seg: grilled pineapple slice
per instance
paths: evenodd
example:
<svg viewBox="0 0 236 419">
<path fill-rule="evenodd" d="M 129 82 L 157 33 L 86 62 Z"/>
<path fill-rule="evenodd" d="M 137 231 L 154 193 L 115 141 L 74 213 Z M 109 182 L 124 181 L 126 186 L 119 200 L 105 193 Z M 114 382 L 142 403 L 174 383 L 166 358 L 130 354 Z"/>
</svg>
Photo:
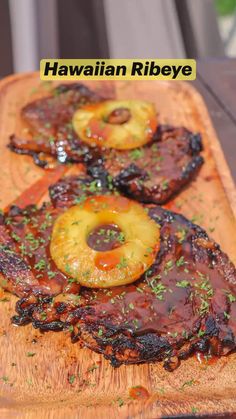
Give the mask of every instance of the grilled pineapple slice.
<svg viewBox="0 0 236 419">
<path fill-rule="evenodd" d="M 74 206 L 58 217 L 54 225 L 50 246 L 51 256 L 59 269 L 73 280 L 78 281 L 81 285 L 93 288 L 100 288 L 111 287 L 131 283 L 140 277 L 154 262 L 159 246 L 159 227 L 147 214 L 141 205 L 124 197 L 116 196 L 100 196 L 87 198 L 82 204 Z M 120 230 L 122 239 L 119 246 L 105 251 L 99 251 L 89 246 L 88 239 L 94 231 L 98 231 L 98 226 L 116 226 L 116 231 Z M 103 228 L 104 232 L 108 230 Z"/>
<path fill-rule="evenodd" d="M 100 103 L 87 105 L 75 112 L 73 119 L 73 126 L 79 137 L 91 146 L 96 146 L 108 148 L 114 148 L 119 150 L 132 149 L 142 146 L 150 141 L 157 127 L 157 119 L 154 105 L 148 102 L 139 100 L 124 100 L 122 101 L 105 101 Z"/>
</svg>

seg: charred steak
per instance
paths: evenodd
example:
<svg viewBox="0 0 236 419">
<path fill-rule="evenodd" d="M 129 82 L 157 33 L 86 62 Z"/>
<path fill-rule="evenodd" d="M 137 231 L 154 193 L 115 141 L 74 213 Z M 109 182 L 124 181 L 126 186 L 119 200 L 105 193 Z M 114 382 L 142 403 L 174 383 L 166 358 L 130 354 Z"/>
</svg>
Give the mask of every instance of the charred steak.
<svg viewBox="0 0 236 419">
<path fill-rule="evenodd" d="M 27 295 L 29 292 L 36 293 L 55 295 L 64 291 L 78 292 L 79 285 L 70 281 L 67 277 L 58 270 L 51 257 L 49 247 L 51 234 L 54 221 L 64 209 L 64 208 L 80 202 L 83 198 L 96 193 L 106 194 L 109 190 L 105 188 L 97 181 L 92 181 L 91 178 L 86 177 L 72 178 L 60 181 L 52 187 L 50 192 L 54 206 L 50 203 L 44 204 L 40 209 L 30 205 L 23 210 L 13 205 L 8 212 L 0 216 L 0 281 L 3 288 L 19 296 Z"/>
<path fill-rule="evenodd" d="M 74 112 L 83 105 L 89 103 L 99 102 L 104 99 L 83 85 L 78 83 L 60 85 L 53 90 L 51 96 L 37 100 L 28 104 L 22 109 L 21 114 L 22 119 L 27 122 L 31 131 L 31 137 L 28 139 L 21 139 L 14 135 L 11 136 L 9 146 L 11 150 L 21 154 L 28 154 L 33 156 L 37 164 L 44 166 L 48 163 L 39 159 L 38 154 L 43 153 L 54 156 L 61 163 L 72 161 L 79 162 L 83 160 L 83 156 L 88 153 L 89 150 L 86 144 L 82 143 L 72 128 L 72 117 Z"/>
<path fill-rule="evenodd" d="M 203 163 L 203 158 L 199 154 L 202 149 L 202 144 L 200 134 L 194 134 L 182 127 L 176 128 L 170 126 L 160 125 L 152 141 L 141 148 L 128 151 L 109 150 L 105 150 L 100 158 L 94 156 L 87 164 L 88 171 L 94 178 L 98 178 L 107 174 L 108 179 L 112 179 L 114 184 L 122 193 L 142 202 L 161 204 L 166 202 L 194 177 Z"/>
<path fill-rule="evenodd" d="M 102 354 L 115 365 L 146 362 L 163 361 L 165 368 L 172 370 L 178 366 L 180 361 L 199 351 L 207 355 L 225 355 L 235 350 L 236 319 L 236 271 L 233 265 L 215 242 L 209 238 L 205 231 L 182 216 L 152 205 L 146 207 L 150 217 L 161 226 L 161 247 L 154 264 L 139 280 L 129 285 L 107 289 L 90 289 L 83 287 L 78 291 L 79 284 L 72 283 L 53 266 L 47 248 L 53 217 L 90 194 L 110 193 L 98 183 L 89 183 L 89 179 L 68 178 L 51 187 L 53 205 L 43 206 L 40 210 L 31 208 L 20 210 L 15 208 L 1 218 L 1 238 L 0 269 L 5 281 L 5 288 L 22 297 L 17 304 L 17 315 L 13 317 L 13 322 L 18 325 L 32 322 L 33 326 L 42 330 L 54 330 L 73 329 L 72 342 L 79 340 L 87 347 Z"/>
<path fill-rule="evenodd" d="M 160 125 L 150 142 L 143 147 L 131 150 L 102 149 L 90 147 L 78 137 L 72 126 L 72 116 L 76 109 L 84 103 L 102 101 L 99 97 L 82 85 L 78 84 L 61 85 L 53 91 L 53 96 L 35 101 L 22 109 L 22 117 L 30 126 L 33 136 L 29 139 L 23 139 L 11 135 L 9 147 L 15 152 L 32 155 L 36 163 L 42 166 L 47 167 L 47 158 L 41 158 L 42 151 L 46 156 L 52 155 L 61 163 L 72 162 L 82 162 L 86 165 L 88 173 L 96 179 L 107 177 L 123 193 L 140 201 L 161 204 L 166 202 L 194 177 L 203 163 L 203 158 L 200 154 L 202 147 L 201 136 L 182 127 L 177 128 L 170 126 Z"/>
</svg>

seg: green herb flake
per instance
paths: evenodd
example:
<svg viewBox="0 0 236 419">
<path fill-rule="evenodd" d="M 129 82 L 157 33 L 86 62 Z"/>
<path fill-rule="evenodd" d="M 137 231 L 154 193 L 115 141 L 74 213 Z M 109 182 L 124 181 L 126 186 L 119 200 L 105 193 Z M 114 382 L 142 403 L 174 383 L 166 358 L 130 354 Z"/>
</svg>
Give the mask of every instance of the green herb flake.
<svg viewBox="0 0 236 419">
<path fill-rule="evenodd" d="M 140 159 L 143 155 L 143 150 L 141 149 L 137 149 L 139 148 L 132 150 L 129 154 L 131 159 L 136 160 Z"/>
<path fill-rule="evenodd" d="M 230 315 L 228 313 L 224 311 L 224 316 L 226 319 L 230 319 Z"/>
<path fill-rule="evenodd" d="M 47 272 L 49 279 L 56 277 L 54 276 L 56 276 L 56 272 L 50 271 Z"/>
<path fill-rule="evenodd" d="M 174 265 L 172 260 L 168 260 L 170 261 L 167 261 L 165 265 L 164 270 L 165 275 L 167 275 L 168 272 L 172 269 L 173 269 Z"/>
<path fill-rule="evenodd" d="M 74 382 L 76 377 L 74 376 L 76 375 L 70 375 L 68 379 L 69 383 L 72 385 Z"/>
<path fill-rule="evenodd" d="M 168 180 L 164 180 L 161 185 L 162 190 L 164 190 L 164 191 L 168 189 L 169 185 L 169 181 Z"/>
<path fill-rule="evenodd" d="M 34 352 L 27 352 L 26 356 L 29 357 L 33 357 L 37 354 Z"/>
<path fill-rule="evenodd" d="M 102 336 L 103 335 L 103 331 L 102 328 L 99 328 L 98 332 L 98 336 Z"/>
<path fill-rule="evenodd" d="M 44 270 L 46 266 L 46 261 L 44 259 L 40 259 L 34 266 L 35 269 L 39 271 L 42 270 Z"/>
<path fill-rule="evenodd" d="M 133 323 L 136 329 L 138 328 L 139 324 L 138 319 L 133 319 Z"/>
<path fill-rule="evenodd" d="M 199 409 L 193 406 L 191 409 L 191 411 L 194 415 L 195 414 L 199 411 Z"/>
<path fill-rule="evenodd" d="M 41 320 L 43 320 L 43 321 L 47 319 L 47 313 L 46 312 L 42 312 L 41 315 Z"/>
<path fill-rule="evenodd" d="M 86 136 L 90 138 L 92 135 L 91 128 L 90 127 L 86 127 L 86 128 L 85 132 Z"/>
<path fill-rule="evenodd" d="M 124 404 L 124 402 L 122 398 L 118 398 L 117 400 L 119 407 L 122 407 Z"/>
<path fill-rule="evenodd" d="M 177 287 L 184 288 L 188 287 L 190 285 L 189 281 L 185 280 L 181 280 L 183 281 L 177 281 L 176 284 Z"/>
<path fill-rule="evenodd" d="M 88 372 L 92 372 L 97 369 L 98 369 L 98 365 L 94 363 L 92 366 L 87 369 Z"/>
<path fill-rule="evenodd" d="M 178 238 L 178 241 L 180 244 L 183 243 L 183 242 L 186 238 L 187 234 L 187 230 L 185 228 L 179 227 L 177 232 L 176 234 Z"/>
<path fill-rule="evenodd" d="M 120 260 L 120 263 L 116 265 L 118 269 L 126 268 L 128 266 L 128 262 L 126 258 L 123 256 L 122 256 Z"/>
<path fill-rule="evenodd" d="M 209 308 L 209 303 L 206 301 L 202 299 L 201 305 L 199 310 L 200 314 L 206 314 L 204 313 L 208 312 Z"/>
<path fill-rule="evenodd" d="M 178 267 L 182 266 L 186 263 L 184 259 L 184 256 L 181 256 L 176 262 L 176 266 Z"/>
<path fill-rule="evenodd" d="M 181 385 L 181 389 L 184 389 L 186 387 L 191 386 L 195 384 L 195 380 L 193 379 L 190 380 L 185 382 L 184 382 L 182 386 Z"/>
<path fill-rule="evenodd" d="M 236 297 L 233 295 L 229 293 L 227 296 L 228 296 L 229 300 L 231 303 L 236 301 Z"/>
</svg>

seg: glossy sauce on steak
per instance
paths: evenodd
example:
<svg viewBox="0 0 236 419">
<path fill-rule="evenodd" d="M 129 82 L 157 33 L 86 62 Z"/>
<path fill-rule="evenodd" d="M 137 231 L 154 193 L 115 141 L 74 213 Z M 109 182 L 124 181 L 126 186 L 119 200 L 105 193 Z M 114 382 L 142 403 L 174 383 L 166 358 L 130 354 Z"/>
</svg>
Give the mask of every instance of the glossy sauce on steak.
<svg viewBox="0 0 236 419">
<path fill-rule="evenodd" d="M 211 240 L 202 228 L 192 223 L 182 216 L 165 210 L 160 207 L 151 205 L 146 207 L 150 217 L 161 226 L 161 247 L 154 264 L 139 280 L 129 285 L 107 289 L 90 289 L 83 287 L 78 291 L 64 288 L 64 294 L 59 291 L 45 295 L 44 289 L 40 290 L 32 284 L 30 292 L 25 291 L 24 296 L 17 304 L 17 315 L 12 319 L 15 324 L 23 324 L 32 322 L 33 326 L 42 330 L 61 330 L 72 329 L 72 342 L 79 340 L 87 347 L 102 354 L 115 365 L 146 362 L 163 361 L 165 368 L 172 370 L 178 366 L 180 361 L 187 358 L 197 351 L 207 355 L 224 355 L 235 350 L 236 316 L 236 271 L 233 265 L 215 242 Z M 59 182 L 50 189 L 55 211 L 62 211 L 71 205 L 76 193 L 81 193 L 77 197 L 78 202 L 88 193 L 99 193 L 101 185 L 89 184 L 89 179 L 70 178 Z M 24 294 L 16 288 L 16 292 L 19 296 Z M 5 278 L 8 272 L 7 267 L 4 273 Z M 14 247 L 9 243 L 9 250 Z M 45 281 L 50 284 L 50 278 Z"/>
<path fill-rule="evenodd" d="M 202 149 L 202 144 L 200 134 L 194 134 L 182 127 L 176 128 L 169 126 L 161 125 L 157 130 L 155 135 L 152 141 L 141 148 L 128 151 L 108 150 L 104 150 L 100 160 L 97 156 L 90 161 L 88 165 L 88 173 L 95 177 L 102 177 L 106 173 L 108 178 L 112 178 L 114 184 L 122 193 L 142 202 L 161 204 L 166 202 L 194 177 L 203 163 L 203 158 L 199 154 Z"/>
<path fill-rule="evenodd" d="M 48 156 L 54 156 L 60 163 L 73 162 L 80 162 L 84 163 L 89 174 L 96 179 L 109 179 L 122 193 L 144 202 L 151 202 L 159 204 L 165 203 L 195 176 L 203 163 L 203 158 L 200 154 L 202 147 L 201 136 L 182 127 L 175 127 L 163 125 L 159 126 L 151 141 L 143 147 L 131 150 L 120 151 L 115 149 L 101 149 L 94 147 L 90 147 L 79 139 L 72 126 L 72 117 L 76 109 L 85 103 L 102 101 L 102 99 L 81 84 L 69 84 L 60 86 L 54 90 L 52 96 L 31 103 L 22 109 L 22 117 L 29 125 L 32 131 L 32 139 L 21 139 L 14 135 L 10 139 L 9 147 L 15 152 L 32 155 L 36 163 L 44 167 L 48 165 Z M 44 160 L 41 156 L 42 152 L 46 156 Z M 112 119 L 111 126 L 114 122 Z"/>
<path fill-rule="evenodd" d="M 92 181 L 91 178 L 85 177 L 76 178 L 72 177 L 68 180 L 61 180 L 50 189 L 53 205 L 49 203 L 45 204 L 40 208 L 33 206 L 28 206 L 24 210 L 13 205 L 7 213 L 0 215 L 0 280 L 3 288 L 19 296 L 27 295 L 29 292 L 53 295 L 56 295 L 62 292 L 78 292 L 80 288 L 78 284 L 73 281 L 58 270 L 51 257 L 49 248 L 51 235 L 54 221 L 64 210 L 64 208 L 80 202 L 86 197 L 98 193 L 108 193 L 109 189 L 104 189 L 98 181 Z"/>
<path fill-rule="evenodd" d="M 57 159 L 61 164 L 70 161 L 79 162 L 83 160 L 84 155 L 89 152 L 87 145 L 81 142 L 74 131 L 72 125 L 72 117 L 75 111 L 84 104 L 98 102 L 105 99 L 93 92 L 84 85 L 77 83 L 60 85 L 53 90 L 51 96 L 34 101 L 22 108 L 21 113 L 21 117 L 29 126 L 32 136 L 28 139 L 23 139 L 13 135 L 10 138 L 9 146 L 11 150 L 21 154 L 28 154 L 33 156 L 36 163 L 43 167 L 47 165 L 47 160 L 40 159 L 39 154 L 51 155 Z"/>
</svg>

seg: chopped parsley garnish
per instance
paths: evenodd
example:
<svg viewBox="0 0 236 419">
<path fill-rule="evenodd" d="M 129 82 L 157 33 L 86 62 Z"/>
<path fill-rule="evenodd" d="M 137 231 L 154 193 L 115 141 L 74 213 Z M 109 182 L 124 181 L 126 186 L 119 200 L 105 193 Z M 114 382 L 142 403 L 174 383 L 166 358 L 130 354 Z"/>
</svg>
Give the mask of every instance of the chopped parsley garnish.
<svg viewBox="0 0 236 419">
<path fill-rule="evenodd" d="M 92 372 L 97 369 L 98 369 L 98 365 L 96 364 L 94 364 L 86 370 L 89 372 Z"/>
<path fill-rule="evenodd" d="M 124 402 L 122 398 L 118 398 L 117 400 L 119 407 L 122 407 L 124 404 Z"/>
<path fill-rule="evenodd" d="M 226 319 L 230 319 L 230 315 L 228 313 L 224 311 L 224 316 Z"/>
<path fill-rule="evenodd" d="M 161 185 L 161 187 L 163 191 L 167 190 L 169 185 L 169 181 L 168 180 L 164 180 Z"/>
<path fill-rule="evenodd" d="M 155 278 L 150 281 L 150 284 L 152 291 L 156 296 L 159 300 L 163 300 L 164 298 L 164 294 L 167 290 L 165 286 L 160 282 L 156 282 Z"/>
<path fill-rule="evenodd" d="M 88 188 L 89 191 L 92 192 L 98 192 L 101 188 L 100 183 L 99 185 L 99 180 L 95 180 L 91 182 Z"/>
<path fill-rule="evenodd" d="M 76 375 L 70 375 L 68 379 L 69 383 L 72 384 L 74 383 L 76 377 L 74 376 Z"/>
<path fill-rule="evenodd" d="M 193 406 L 191 409 L 191 412 L 194 414 L 198 412 L 198 408 L 197 408 Z"/>
<path fill-rule="evenodd" d="M 187 231 L 187 230 L 181 227 L 180 227 L 177 232 L 176 234 L 178 238 L 178 241 L 180 244 L 184 242 L 183 241 L 186 239 Z"/>
<path fill-rule="evenodd" d="M 18 242 L 22 239 L 14 232 L 12 232 L 11 237 L 16 241 Z"/>
<path fill-rule="evenodd" d="M 98 331 L 98 336 L 102 336 L 103 335 L 103 331 L 102 328 L 99 328 Z"/>
<path fill-rule="evenodd" d="M 236 297 L 233 295 L 229 293 L 230 294 L 227 294 L 228 297 L 230 302 L 235 302 L 236 301 Z"/>
<path fill-rule="evenodd" d="M 82 222 L 79 220 L 72 222 L 71 225 L 78 225 Z"/>
<path fill-rule="evenodd" d="M 125 241 L 125 236 L 123 232 L 120 232 L 118 236 L 117 235 L 117 239 L 120 243 L 124 243 Z"/>
<path fill-rule="evenodd" d="M 47 319 L 47 313 L 46 312 L 42 312 L 41 315 L 41 320 L 43 320 L 43 321 Z"/>
<path fill-rule="evenodd" d="M 120 260 L 120 263 L 116 265 L 118 269 L 126 268 L 128 266 L 128 262 L 126 258 L 123 256 L 122 256 Z"/>
<path fill-rule="evenodd" d="M 35 269 L 40 271 L 41 270 L 45 269 L 46 267 L 46 261 L 44 259 L 40 259 L 34 266 Z"/>
<path fill-rule="evenodd" d="M 138 319 L 133 319 L 133 323 L 136 329 L 138 328 L 139 324 Z"/>
<path fill-rule="evenodd" d="M 173 262 L 174 261 L 170 260 L 168 261 L 167 261 L 165 265 L 164 270 L 165 275 L 167 275 L 168 272 L 172 269 L 173 269 Z"/>
<path fill-rule="evenodd" d="M 182 384 L 181 389 L 183 389 L 188 386 L 192 386 L 195 382 L 195 381 L 196 380 L 192 379 L 188 381 L 187 381 Z"/>
<path fill-rule="evenodd" d="M 56 276 L 56 272 L 50 271 L 47 272 L 49 279 L 56 277 L 54 276 Z"/>
<path fill-rule="evenodd" d="M 189 281 L 185 280 L 181 280 L 183 281 L 177 281 L 176 284 L 177 287 L 185 288 L 189 286 L 190 285 Z"/>
<path fill-rule="evenodd" d="M 176 266 L 178 267 L 182 266 L 187 262 L 184 260 L 184 256 L 181 256 L 176 262 Z"/>
<path fill-rule="evenodd" d="M 209 304 L 208 301 L 202 299 L 201 305 L 199 310 L 200 314 L 206 314 L 204 313 L 208 312 L 209 308 Z"/>
<path fill-rule="evenodd" d="M 139 148 L 132 150 L 129 154 L 131 159 L 136 160 L 140 159 L 143 155 L 144 153 L 142 149 L 137 149 Z"/>
<path fill-rule="evenodd" d="M 28 357 L 32 357 L 36 355 L 36 353 L 34 352 L 27 352 L 26 356 Z"/>
<path fill-rule="evenodd" d="M 91 137 L 92 134 L 91 129 L 90 127 L 86 127 L 85 133 L 87 137 Z"/>
</svg>

